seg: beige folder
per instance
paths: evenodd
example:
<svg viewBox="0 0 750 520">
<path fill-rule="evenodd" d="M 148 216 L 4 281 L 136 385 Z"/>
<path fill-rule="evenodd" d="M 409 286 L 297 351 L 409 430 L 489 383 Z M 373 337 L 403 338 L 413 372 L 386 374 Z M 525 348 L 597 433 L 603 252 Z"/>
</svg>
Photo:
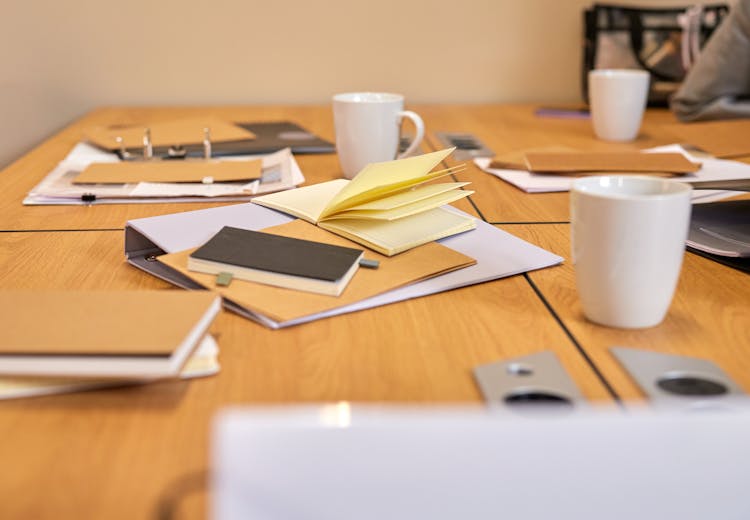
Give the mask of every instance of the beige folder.
<svg viewBox="0 0 750 520">
<path fill-rule="evenodd" d="M 365 251 L 365 258 L 379 260 L 379 269 L 359 269 L 345 291 L 337 297 L 285 289 L 234 279 L 228 287 L 216 286 L 214 275 L 192 272 L 187 269 L 187 260 L 193 249 L 157 257 L 159 261 L 171 267 L 205 287 L 217 292 L 227 299 L 281 322 L 341 307 L 399 287 L 475 264 L 474 259 L 435 242 L 431 242 L 392 257 L 388 257 L 371 251 Z M 285 224 L 268 228 L 263 231 L 285 236 L 349 247 L 358 248 L 356 244 L 342 237 L 335 235 L 302 220 L 296 220 Z"/>
<path fill-rule="evenodd" d="M 525 165 L 529 171 L 549 174 L 553 173 L 568 174 L 575 173 L 608 172 L 646 174 L 681 174 L 697 172 L 701 165 L 693 162 L 680 153 L 646 153 L 634 151 L 632 152 L 566 152 L 562 153 L 546 152 L 530 152 L 525 154 Z"/>
<path fill-rule="evenodd" d="M 146 128 L 150 129 L 151 142 L 154 147 L 165 146 L 169 147 L 202 143 L 204 138 L 204 129 L 208 128 L 210 132 L 210 139 L 211 143 L 255 139 L 255 134 L 232 123 L 216 117 L 195 117 L 175 119 L 165 121 L 112 127 L 94 127 L 85 131 L 85 137 L 94 144 L 102 148 L 115 151 L 119 149 L 120 145 L 117 141 L 118 137 L 122 139 L 122 145 L 126 148 L 137 148 L 143 146 L 144 132 Z"/>
<path fill-rule="evenodd" d="M 260 178 L 262 173 L 262 160 L 227 161 L 215 160 L 180 160 L 126 161 L 114 163 L 94 163 L 89 165 L 78 175 L 73 179 L 73 184 L 133 184 L 141 182 L 163 183 L 202 182 L 219 182 L 248 181 Z"/>
</svg>

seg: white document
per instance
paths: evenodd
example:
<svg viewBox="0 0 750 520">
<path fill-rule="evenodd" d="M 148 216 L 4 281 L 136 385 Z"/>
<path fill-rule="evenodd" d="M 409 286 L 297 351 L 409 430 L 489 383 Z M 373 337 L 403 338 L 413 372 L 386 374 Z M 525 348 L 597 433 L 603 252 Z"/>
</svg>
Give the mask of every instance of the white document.
<svg viewBox="0 0 750 520">
<path fill-rule="evenodd" d="M 489 412 L 473 408 L 366 407 L 342 403 L 324 406 L 234 408 L 219 415 L 211 438 L 212 496 L 211 517 L 217 520 L 270 519 L 445 520 L 466 519 L 561 520 L 750 519 L 750 499 L 747 490 L 750 462 L 747 440 L 750 435 L 750 414 L 746 408 L 686 413 L 608 410 L 568 415 L 555 412 L 549 416 Z"/>
<path fill-rule="evenodd" d="M 56 394 L 77 392 L 89 390 L 148 383 L 150 380 L 85 379 L 33 376 L 0 376 L 0 400 Z M 220 369 L 218 359 L 219 348 L 213 336 L 206 334 L 195 351 L 184 365 L 178 377 L 180 379 L 190 379 L 209 376 L 218 373 Z"/>
<path fill-rule="evenodd" d="M 229 309 L 274 329 L 295 325 L 319 319 L 405 300 L 555 265 L 563 262 L 562 258 L 486 223 L 477 220 L 477 229 L 439 240 L 444 245 L 475 259 L 475 265 L 387 292 L 346 306 L 284 322 L 278 322 L 244 308 L 224 302 Z M 293 219 L 285 214 L 250 203 L 132 220 L 126 224 L 125 254 L 131 264 L 154 275 L 183 287 L 193 287 L 189 281 L 168 271 L 163 264 L 143 260 L 148 256 L 175 252 L 200 246 L 225 226 L 256 230 L 288 222 Z M 451 207 L 445 207 L 461 215 L 467 215 Z"/>
<path fill-rule="evenodd" d="M 130 194 L 133 197 L 169 197 L 173 196 L 182 197 L 194 196 L 207 197 L 220 197 L 234 195 L 238 195 L 238 189 L 248 195 L 252 195 L 256 193 L 259 186 L 259 181 L 257 180 L 237 187 L 234 183 L 216 183 L 212 184 L 194 183 L 163 183 L 141 182 L 137 184 Z"/>
<path fill-rule="evenodd" d="M 643 151 L 665 153 L 670 152 L 683 153 L 689 160 L 702 163 L 702 168 L 697 172 L 666 179 L 678 182 L 711 181 L 745 179 L 750 179 L 750 165 L 734 161 L 694 156 L 677 144 L 653 148 Z M 490 168 L 491 158 L 474 158 L 475 164 L 484 171 L 502 179 L 528 193 L 560 192 L 569 191 L 575 177 L 560 175 L 539 174 L 521 170 L 498 169 Z M 695 190 L 693 194 L 693 202 L 709 202 L 737 195 L 742 192 L 720 190 Z"/>
<path fill-rule="evenodd" d="M 120 162 L 116 154 L 101 150 L 89 144 L 83 142 L 76 145 L 66 158 L 31 191 L 23 201 L 24 205 L 63 205 L 174 202 L 193 202 L 209 199 L 225 201 L 248 201 L 253 195 L 289 189 L 303 183 L 305 179 L 289 148 L 262 157 L 263 163 L 262 179 L 253 183 L 241 182 L 205 184 L 191 183 L 154 183 L 77 185 L 72 182 L 78 174 L 90 164 L 104 162 Z M 248 160 L 258 156 L 242 156 L 222 157 L 221 160 Z"/>
</svg>

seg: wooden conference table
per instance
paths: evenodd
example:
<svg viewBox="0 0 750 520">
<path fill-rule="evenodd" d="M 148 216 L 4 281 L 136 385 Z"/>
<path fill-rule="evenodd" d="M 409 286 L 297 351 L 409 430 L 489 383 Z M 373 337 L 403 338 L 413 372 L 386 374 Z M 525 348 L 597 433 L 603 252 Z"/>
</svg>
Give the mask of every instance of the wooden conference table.
<svg viewBox="0 0 750 520">
<path fill-rule="evenodd" d="M 584 320 L 577 299 L 569 250 L 568 195 L 564 193 L 528 195 L 471 165 L 458 179 L 472 181 L 476 193 L 457 207 L 566 258 L 560 266 L 357 313 L 327 319 L 276 332 L 224 311 L 211 328 L 221 348 L 221 373 L 202 379 L 0 402 L 0 458 L 6 466 L 0 477 L 0 518 L 144 518 L 149 517 L 202 518 L 205 514 L 209 492 L 206 488 L 211 421 L 218 410 L 231 405 L 311 403 L 338 401 L 414 403 L 482 403 L 470 371 L 474 366 L 548 350 L 554 352 L 587 399 L 605 403 L 643 399 L 642 393 L 608 353 L 609 346 L 619 345 L 710 358 L 750 392 L 750 276 L 687 252 L 676 298 L 664 323 L 644 331 L 623 331 L 596 326 Z M 123 228 L 128 219 L 217 206 L 212 203 L 23 207 L 24 195 L 67 154 L 87 126 L 135 123 L 207 113 L 238 121 L 293 120 L 325 138 L 334 139 L 330 107 L 261 107 L 205 108 L 105 108 L 90 113 L 15 162 L 0 174 L 0 288 L 127 289 L 178 290 L 124 263 Z M 660 126 L 674 120 L 667 111 L 649 111 L 640 137 L 633 143 L 615 145 L 595 141 L 588 121 L 535 117 L 533 106 L 459 106 L 427 105 L 411 107 L 422 115 L 430 132 L 424 148 L 439 148 L 434 131 L 472 132 L 497 153 L 519 148 L 561 144 L 583 149 L 633 149 L 673 142 Z M 309 184 L 341 175 L 335 155 L 303 155 L 296 157 Z"/>
</svg>

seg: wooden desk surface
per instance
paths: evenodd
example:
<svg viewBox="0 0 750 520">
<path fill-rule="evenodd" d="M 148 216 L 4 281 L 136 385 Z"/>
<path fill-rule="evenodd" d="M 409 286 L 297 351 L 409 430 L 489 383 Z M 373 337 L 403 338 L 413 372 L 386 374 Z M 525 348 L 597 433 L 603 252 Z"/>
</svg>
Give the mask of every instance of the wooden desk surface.
<svg viewBox="0 0 750 520">
<path fill-rule="evenodd" d="M 64 158 L 82 138 L 86 128 L 119 124 L 133 124 L 200 115 L 218 116 L 229 120 L 257 122 L 290 120 L 300 124 L 312 132 L 331 141 L 335 140 L 331 108 L 327 106 L 257 106 L 253 107 L 174 108 L 104 108 L 91 112 L 49 139 L 2 171 L 0 177 L 0 231 L 35 230 L 86 230 L 122 229 L 128 220 L 151 216 L 226 205 L 227 202 L 208 202 L 98 205 L 84 206 L 23 206 L 22 202 L 27 193 Z M 342 176 L 336 154 L 295 155 L 306 179 L 307 185 Z M 461 201 L 455 205 L 470 214 L 477 215 L 469 201 Z"/>
<path fill-rule="evenodd" d="M 205 484 L 211 421 L 217 411 L 228 405 L 338 401 L 373 402 L 459 402 L 479 404 L 481 400 L 470 371 L 476 365 L 552 349 L 588 399 L 600 401 L 641 396 L 636 387 L 605 350 L 615 344 L 711 357 L 749 391 L 748 276 L 689 254 L 672 311 L 664 325 L 642 332 L 614 331 L 589 324 L 580 317 L 570 261 L 561 266 L 274 332 L 224 311 L 211 328 L 220 345 L 222 372 L 210 378 L 13 401 L 0 402 L 0 455 L 10 469 L 0 475 L 0 515 L 4 518 L 140 518 L 154 516 L 159 506 L 174 497 L 180 518 L 202 518 L 206 505 Z M 0 288 L 176 289 L 124 263 L 122 227 L 128 219 L 213 206 L 209 203 L 172 205 L 160 204 L 75 207 L 22 207 L 21 198 L 70 150 L 85 125 L 137 122 L 206 112 L 239 120 L 293 120 L 325 138 L 333 139 L 330 107 L 227 107 L 207 109 L 101 109 L 88 115 L 6 169 L 0 176 L 0 260 Z M 416 106 L 431 130 L 474 132 L 496 151 L 548 144 L 583 145 L 592 141 L 587 121 L 549 120 L 541 128 L 530 106 Z M 569 259 L 567 194 L 528 195 L 483 172 L 471 169 L 461 176 L 473 181 L 476 194 L 459 206 L 492 222 L 510 222 L 501 228 Z M 310 184 L 340 175 L 335 155 L 297 157 Z M 655 125 L 672 117 L 662 112 L 649 115 L 640 145 L 665 144 Z"/>
<path fill-rule="evenodd" d="M 521 149 L 551 146 L 564 146 L 581 150 L 618 151 L 642 149 L 680 142 L 677 138 L 670 135 L 664 127 L 677 121 L 667 109 L 649 109 L 645 114 L 642 129 L 636 140 L 625 143 L 610 143 L 595 139 L 590 121 L 585 119 L 570 119 L 536 116 L 535 111 L 541 106 L 537 104 L 522 105 L 450 105 L 426 106 L 417 108 L 429 123 L 430 141 L 433 147 L 440 146 L 434 132 L 463 132 L 472 133 L 497 154 Z M 487 173 L 470 163 L 467 171 L 456 176 L 459 180 L 472 182 L 469 188 L 477 191 L 471 198 L 482 218 L 491 223 L 507 223 L 568 222 L 570 218 L 568 192 L 526 194 L 521 190 Z M 746 162 L 750 162 L 750 158 L 741 158 Z"/>
<path fill-rule="evenodd" d="M 511 225 L 501 226 L 507 231 L 528 241 L 564 257 L 567 261 L 559 267 L 531 272 L 529 276 L 578 343 L 588 354 L 621 399 L 628 400 L 643 399 L 643 394 L 632 379 L 607 350 L 613 346 L 638 348 L 668 354 L 692 356 L 711 360 L 718 365 L 750 394 L 750 277 L 749 275 L 686 251 L 676 294 L 665 320 L 656 327 L 640 330 L 620 330 L 594 324 L 584 318 L 575 287 L 575 276 L 571 259 L 570 224 L 547 224 L 533 226 Z"/>
<path fill-rule="evenodd" d="M 3 518 L 143 518 L 153 515 L 157 503 L 184 479 L 197 478 L 200 483 L 208 462 L 210 423 L 216 412 L 227 405 L 346 401 L 363 402 L 481 402 L 471 375 L 473 366 L 547 349 L 556 353 L 588 399 L 607 401 L 609 394 L 522 275 L 510 278 L 273 332 L 228 312 L 222 312 L 212 328 L 220 346 L 222 370 L 218 375 L 189 382 L 167 382 L 136 387 L 0 402 L 0 457 L 11 470 L 0 473 L 0 496 L 6 497 L 0 507 Z M 0 288 L 167 289 L 167 284 L 123 263 L 121 231 L 88 231 L 84 232 L 11 232 L 0 236 Z M 205 496 L 187 508 L 186 517 L 199 517 L 205 506 Z"/>
</svg>

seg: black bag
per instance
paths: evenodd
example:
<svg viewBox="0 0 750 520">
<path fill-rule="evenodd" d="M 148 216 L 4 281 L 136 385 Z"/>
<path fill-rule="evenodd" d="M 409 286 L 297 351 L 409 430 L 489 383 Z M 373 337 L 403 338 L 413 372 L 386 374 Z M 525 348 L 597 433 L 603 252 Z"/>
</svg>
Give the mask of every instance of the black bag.
<svg viewBox="0 0 750 520">
<path fill-rule="evenodd" d="M 687 72 L 705 43 L 730 10 L 726 4 L 700 5 L 682 8 L 638 8 L 604 4 L 595 4 L 584 12 L 585 41 L 582 74 L 583 99 L 588 100 L 588 71 L 595 69 L 642 69 L 650 72 L 651 80 L 648 102 L 649 106 L 666 106 L 670 97 L 679 87 Z"/>
</svg>

